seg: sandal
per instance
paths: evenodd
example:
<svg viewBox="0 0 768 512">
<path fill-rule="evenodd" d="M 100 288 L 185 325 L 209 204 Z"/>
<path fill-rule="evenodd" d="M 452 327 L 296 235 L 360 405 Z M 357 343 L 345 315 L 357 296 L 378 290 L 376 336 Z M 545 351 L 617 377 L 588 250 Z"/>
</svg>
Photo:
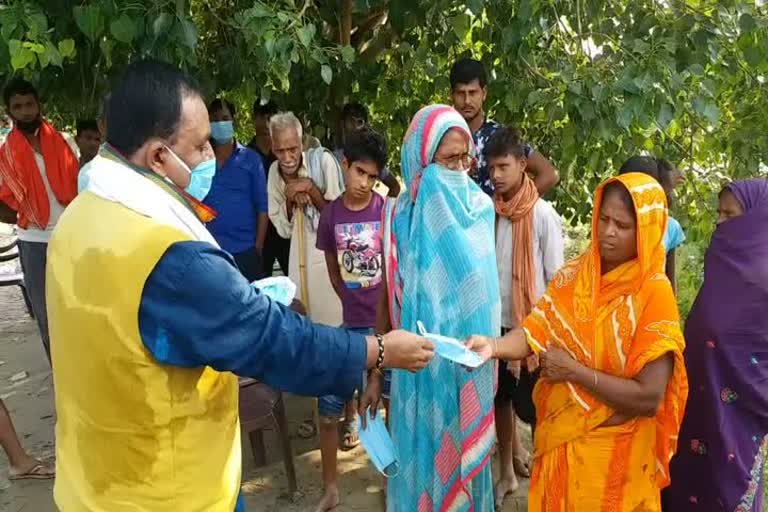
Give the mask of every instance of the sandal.
<svg viewBox="0 0 768 512">
<path fill-rule="evenodd" d="M 21 471 L 10 469 L 9 480 L 13 481 L 18 480 L 32 479 L 41 480 L 51 479 L 55 477 L 55 469 L 37 460 L 36 463 L 30 468 L 25 471 Z"/>
<path fill-rule="evenodd" d="M 513 456 L 513 465 L 515 473 L 519 476 L 525 478 L 530 478 L 531 472 L 530 466 L 531 464 L 531 458 L 529 454 L 525 456 Z"/>
<path fill-rule="evenodd" d="M 349 451 L 360 445 L 357 421 L 353 420 L 349 421 L 344 420 L 341 431 L 340 448 L 343 451 Z"/>
<path fill-rule="evenodd" d="M 297 435 L 302 439 L 310 439 L 316 436 L 317 431 L 316 426 L 314 420 L 305 420 L 298 426 L 297 431 Z"/>
</svg>

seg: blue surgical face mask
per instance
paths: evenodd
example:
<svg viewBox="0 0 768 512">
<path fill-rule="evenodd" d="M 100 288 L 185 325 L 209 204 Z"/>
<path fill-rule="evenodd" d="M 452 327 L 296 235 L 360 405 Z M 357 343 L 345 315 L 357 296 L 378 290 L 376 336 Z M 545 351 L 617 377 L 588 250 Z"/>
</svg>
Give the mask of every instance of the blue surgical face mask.
<svg viewBox="0 0 768 512">
<path fill-rule="evenodd" d="M 462 343 L 456 339 L 427 332 L 422 323 L 417 320 L 417 327 L 420 335 L 433 342 L 436 354 L 446 359 L 470 368 L 475 368 L 479 366 L 483 363 L 482 358 L 476 353 L 470 350 Z"/>
<path fill-rule="evenodd" d="M 177 161 L 190 175 L 190 182 L 184 190 L 197 200 L 202 201 L 207 195 L 210 190 L 216 170 L 216 159 L 214 158 L 200 162 L 195 168 L 190 170 L 189 166 L 167 146 L 165 146 L 168 151 Z"/>
<path fill-rule="evenodd" d="M 358 416 L 359 428 L 359 439 L 376 469 L 386 476 L 391 477 L 395 476 L 398 471 L 398 463 L 393 442 L 386 428 L 380 413 L 374 418 L 370 416 L 370 411 L 364 413 L 369 415 L 367 422 L 367 428 L 363 429 L 361 418 Z"/>
<path fill-rule="evenodd" d="M 252 286 L 258 289 L 264 294 L 276 301 L 286 306 L 290 306 L 295 296 L 297 287 L 288 277 L 282 276 L 276 276 L 253 281 Z"/>
<path fill-rule="evenodd" d="M 211 131 L 211 138 L 218 144 L 222 145 L 231 142 L 234 137 L 234 129 L 232 121 L 217 121 L 210 123 Z"/>
</svg>

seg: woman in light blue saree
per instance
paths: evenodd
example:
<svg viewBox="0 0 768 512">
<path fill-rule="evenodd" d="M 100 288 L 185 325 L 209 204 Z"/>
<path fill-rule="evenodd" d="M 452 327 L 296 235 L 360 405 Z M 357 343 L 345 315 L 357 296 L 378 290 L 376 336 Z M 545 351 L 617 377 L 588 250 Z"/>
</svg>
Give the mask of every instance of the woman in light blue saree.
<svg viewBox="0 0 768 512">
<path fill-rule="evenodd" d="M 387 284 L 386 307 L 380 308 L 380 328 L 402 328 L 415 332 L 420 320 L 429 332 L 462 339 L 478 330 L 490 336 L 500 335 L 500 298 L 495 257 L 494 228 L 494 208 L 492 202 L 467 175 L 475 154 L 471 133 L 460 114 L 448 106 L 434 105 L 423 109 L 416 114 L 405 137 L 401 161 L 402 170 L 407 190 L 395 203 L 388 204 L 384 221 L 384 246 Z M 389 423 L 399 462 L 399 472 L 388 480 L 387 507 L 388 512 L 475 511 L 493 510 L 493 486 L 490 467 L 490 454 L 495 441 L 493 406 L 496 373 L 493 362 L 471 371 L 437 356 L 423 371 L 416 374 L 394 370 L 392 377 Z"/>
</svg>

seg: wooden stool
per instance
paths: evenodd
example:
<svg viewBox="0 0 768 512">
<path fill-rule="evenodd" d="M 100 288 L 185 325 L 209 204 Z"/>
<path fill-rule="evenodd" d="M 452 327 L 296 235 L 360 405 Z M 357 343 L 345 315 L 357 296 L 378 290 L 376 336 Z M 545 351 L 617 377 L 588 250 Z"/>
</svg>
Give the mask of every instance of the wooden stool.
<svg viewBox="0 0 768 512">
<path fill-rule="evenodd" d="M 240 379 L 239 386 L 239 408 L 241 431 L 248 434 L 254 459 L 257 466 L 262 466 L 266 464 L 266 456 L 262 429 L 272 427 L 276 428 L 281 444 L 290 495 L 297 491 L 297 484 L 292 449 L 289 436 L 287 421 L 282 393 L 254 379 Z"/>
</svg>

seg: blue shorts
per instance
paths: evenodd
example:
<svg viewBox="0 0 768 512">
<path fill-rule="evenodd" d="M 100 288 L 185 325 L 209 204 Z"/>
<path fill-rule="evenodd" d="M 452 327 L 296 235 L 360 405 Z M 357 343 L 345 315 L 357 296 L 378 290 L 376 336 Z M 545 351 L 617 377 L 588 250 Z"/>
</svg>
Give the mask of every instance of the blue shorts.
<svg viewBox="0 0 768 512">
<path fill-rule="evenodd" d="M 318 413 L 321 418 L 338 418 L 342 416 L 347 402 L 351 400 L 354 396 L 345 397 L 338 395 L 326 395 L 318 398 Z M 384 377 L 382 395 L 384 399 L 389 399 L 389 395 L 391 380 L 391 375 L 389 370 L 383 371 Z M 347 330 L 367 336 L 374 334 L 374 328 L 351 328 Z M 360 392 L 364 389 L 363 382 L 366 374 L 361 374 L 359 383 L 354 390 Z"/>
</svg>

